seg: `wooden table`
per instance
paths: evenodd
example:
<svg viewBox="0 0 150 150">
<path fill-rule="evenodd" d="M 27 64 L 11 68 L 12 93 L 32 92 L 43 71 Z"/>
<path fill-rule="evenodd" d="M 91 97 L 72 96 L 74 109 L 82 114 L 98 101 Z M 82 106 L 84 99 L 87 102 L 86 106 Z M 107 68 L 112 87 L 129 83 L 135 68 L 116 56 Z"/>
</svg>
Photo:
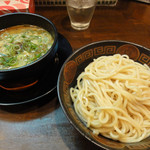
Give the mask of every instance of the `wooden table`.
<svg viewBox="0 0 150 150">
<path fill-rule="evenodd" d="M 61 150 L 59 149 L 66 150 L 93 150 L 100 149 L 92 143 L 87 140 L 70 124 L 62 110 L 59 104 L 57 96 L 53 97 L 51 100 L 50 96 L 42 105 L 36 105 L 24 110 L 23 109 L 14 113 L 4 110 L 0 109 L 0 150 Z M 46 7 L 36 8 L 36 13 L 44 16 L 51 20 L 56 26 L 58 32 L 62 34 L 67 38 L 71 45 L 74 51 L 79 48 L 89 43 L 97 41 L 106 40 L 121 40 L 133 42 L 144 46 L 150 49 L 150 5 L 132 0 L 119 0 L 119 1 L 116 7 L 102 7 L 100 6 L 96 8 L 90 27 L 84 31 L 77 31 L 72 29 L 70 25 L 69 19 L 67 13 L 66 7 Z"/>
</svg>

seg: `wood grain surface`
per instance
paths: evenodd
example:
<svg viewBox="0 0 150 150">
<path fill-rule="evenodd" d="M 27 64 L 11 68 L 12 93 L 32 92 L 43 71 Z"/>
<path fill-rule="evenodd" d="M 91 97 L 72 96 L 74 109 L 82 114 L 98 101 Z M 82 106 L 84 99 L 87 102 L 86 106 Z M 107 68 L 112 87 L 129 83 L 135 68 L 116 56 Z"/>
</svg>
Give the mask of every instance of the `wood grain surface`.
<svg viewBox="0 0 150 150">
<path fill-rule="evenodd" d="M 42 98 L 43 103 L 35 104 L 31 106 L 27 106 L 26 109 L 21 109 L 15 112 L 10 112 L 1 108 L 0 111 L 0 150 L 66 150 L 96 150 L 101 149 L 95 145 L 82 136 L 70 123 L 66 117 L 59 103 L 57 96 L 54 96 L 54 98 L 47 97 L 44 101 Z M 69 18 L 67 12 L 66 7 L 36 7 L 36 13 L 44 16 L 51 20 L 55 25 L 59 33 L 63 34 L 67 38 L 71 45 L 74 51 L 83 46 L 92 42 L 106 40 L 120 40 L 133 42 L 144 46 L 145 47 L 150 48 L 150 5 L 132 0 L 119 0 L 117 6 L 113 7 L 109 7 L 97 6 L 94 15 L 89 28 L 84 31 L 77 31 L 71 28 Z"/>
</svg>

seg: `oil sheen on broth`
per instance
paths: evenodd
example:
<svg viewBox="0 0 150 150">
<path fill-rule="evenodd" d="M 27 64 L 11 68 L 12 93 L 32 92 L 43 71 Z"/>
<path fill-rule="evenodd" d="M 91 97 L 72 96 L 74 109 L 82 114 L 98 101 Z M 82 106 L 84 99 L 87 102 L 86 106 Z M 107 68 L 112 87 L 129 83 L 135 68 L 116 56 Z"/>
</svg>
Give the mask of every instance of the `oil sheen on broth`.
<svg viewBox="0 0 150 150">
<path fill-rule="evenodd" d="M 8 69 L 20 67 L 28 64 L 36 60 L 40 57 L 44 55 L 51 47 L 54 41 L 53 37 L 52 36 L 49 32 L 44 29 L 37 26 L 29 25 L 19 25 L 11 27 L 1 30 L 0 33 L 0 70 L 4 69 Z"/>
</svg>

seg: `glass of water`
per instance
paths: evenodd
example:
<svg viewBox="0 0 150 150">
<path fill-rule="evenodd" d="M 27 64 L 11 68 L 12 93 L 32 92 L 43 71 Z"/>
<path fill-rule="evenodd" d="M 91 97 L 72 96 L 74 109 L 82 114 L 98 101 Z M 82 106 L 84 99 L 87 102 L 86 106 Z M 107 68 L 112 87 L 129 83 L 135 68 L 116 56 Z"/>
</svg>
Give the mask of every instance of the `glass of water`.
<svg viewBox="0 0 150 150">
<path fill-rule="evenodd" d="M 67 9 L 71 24 L 72 28 L 78 30 L 84 30 L 88 28 L 89 26 L 94 13 L 97 2 L 97 0 L 66 0 Z"/>
</svg>

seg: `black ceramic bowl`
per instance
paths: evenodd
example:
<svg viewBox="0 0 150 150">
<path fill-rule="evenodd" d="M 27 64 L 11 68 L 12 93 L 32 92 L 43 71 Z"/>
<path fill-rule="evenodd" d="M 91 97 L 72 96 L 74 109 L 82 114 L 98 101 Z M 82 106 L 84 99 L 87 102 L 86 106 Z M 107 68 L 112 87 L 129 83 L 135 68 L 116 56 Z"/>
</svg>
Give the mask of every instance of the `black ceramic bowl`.
<svg viewBox="0 0 150 150">
<path fill-rule="evenodd" d="M 142 141 L 137 143 L 127 144 L 111 140 L 100 135 L 98 136 L 93 134 L 91 130 L 85 127 L 85 126 L 82 122 L 78 117 L 75 112 L 71 98 L 69 92 L 70 87 L 74 87 L 75 86 L 77 82 L 76 80 L 78 76 L 84 69 L 89 63 L 93 61 L 93 59 L 104 55 L 112 55 L 116 53 L 125 54 L 129 55 L 129 57 L 135 61 L 139 62 L 143 64 L 144 63 L 150 66 L 150 50 L 142 46 L 133 43 L 122 41 L 100 41 L 102 42 L 97 42 L 93 43 L 81 48 L 72 54 L 65 62 L 61 69 L 58 79 L 57 85 L 58 97 L 61 105 L 67 117 L 72 125 L 85 137 L 90 141 L 94 143 L 100 147 L 105 149 L 118 150 L 125 150 L 130 149 L 139 150 L 148 150 L 150 146 L 150 137 L 147 138 Z"/>
<path fill-rule="evenodd" d="M 55 26 L 51 21 L 44 17 L 36 14 L 28 13 L 11 13 L 7 14 L 0 16 L 0 30 L 13 26 L 17 25 L 21 25 L 26 24 L 38 26 L 46 30 L 51 34 L 54 39 L 54 41 L 51 48 L 48 50 L 46 54 L 41 57 L 37 60 L 27 65 L 21 67 L 10 69 L 4 70 L 0 70 L 0 82 L 1 87 L 10 86 L 10 87 L 17 86 L 21 86 L 25 84 L 26 84 L 30 85 L 32 82 L 35 83 L 41 75 L 42 74 L 43 74 L 46 69 L 48 65 L 52 65 L 51 67 L 53 66 L 52 64 L 54 60 L 54 58 L 58 48 L 58 34 Z M 34 79 L 36 81 L 33 81 L 33 77 Z"/>
</svg>

